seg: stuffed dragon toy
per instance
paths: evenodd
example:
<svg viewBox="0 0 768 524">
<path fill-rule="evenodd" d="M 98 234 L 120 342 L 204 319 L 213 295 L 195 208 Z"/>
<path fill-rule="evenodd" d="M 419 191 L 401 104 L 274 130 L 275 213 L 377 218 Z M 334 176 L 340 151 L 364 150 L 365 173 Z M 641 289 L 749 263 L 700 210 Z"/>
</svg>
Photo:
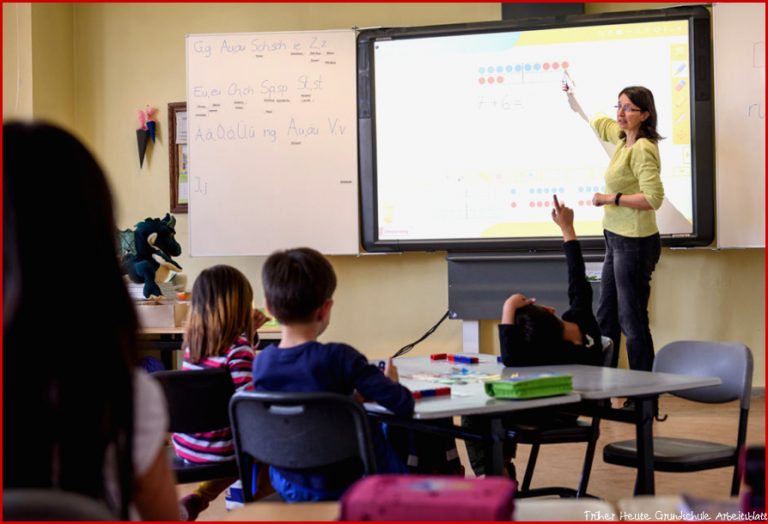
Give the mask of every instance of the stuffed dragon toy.
<svg viewBox="0 0 768 524">
<path fill-rule="evenodd" d="M 131 281 L 144 284 L 143 291 L 144 297 L 148 299 L 162 298 L 162 292 L 157 283 L 166 281 L 171 272 L 177 273 L 183 270 L 171 257 L 181 255 L 181 247 L 175 239 L 175 217 L 167 213 L 163 219 L 148 218 L 137 224 L 134 231 L 127 229 L 119 232 L 123 272 L 128 275 Z"/>
</svg>

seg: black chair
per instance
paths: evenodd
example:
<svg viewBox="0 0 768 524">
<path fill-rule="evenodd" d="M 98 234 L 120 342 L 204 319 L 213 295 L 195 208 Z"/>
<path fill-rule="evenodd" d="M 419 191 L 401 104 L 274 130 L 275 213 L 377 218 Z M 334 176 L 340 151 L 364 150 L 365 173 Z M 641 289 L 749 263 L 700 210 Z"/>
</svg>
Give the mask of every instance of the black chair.
<svg viewBox="0 0 768 524">
<path fill-rule="evenodd" d="M 238 463 L 245 502 L 252 501 L 252 469 L 255 461 L 287 469 L 300 469 L 325 467 L 353 457 L 360 457 L 365 475 L 376 474 L 375 456 L 366 413 L 360 404 L 348 396 L 325 392 L 298 393 L 252 392 L 239 392 L 231 399 L 230 412 Z"/>
<path fill-rule="evenodd" d="M 571 422 L 558 422 L 550 426 L 546 425 L 517 425 L 509 429 L 508 436 L 519 444 L 528 444 L 532 446 L 521 485 L 516 496 L 521 498 L 554 495 L 564 498 L 573 497 L 592 497 L 587 492 L 588 485 L 599 433 L 600 417 L 592 416 L 590 423 L 576 418 Z M 587 443 L 579 484 L 577 489 L 557 486 L 536 488 L 530 487 L 539 452 L 542 444 Z M 612 340 L 607 337 L 602 337 L 603 355 L 603 366 L 608 367 L 612 366 L 614 353 Z"/>
<path fill-rule="evenodd" d="M 722 385 L 670 392 L 674 395 L 692 401 L 706 403 L 722 403 L 739 400 L 739 418 L 735 445 L 731 446 L 715 442 L 691 439 L 659 437 L 653 438 L 654 470 L 668 472 L 688 472 L 725 467 L 734 467 L 731 489 L 731 496 L 739 495 L 739 455 L 745 443 L 751 393 L 753 362 L 751 351 L 744 344 L 736 343 L 697 341 L 679 341 L 668 344 L 659 350 L 654 360 L 653 371 L 698 376 L 718 376 Z M 603 459 L 606 463 L 637 468 L 637 451 L 635 439 L 607 444 L 603 450 Z"/>
<path fill-rule="evenodd" d="M 235 391 L 233 382 L 228 369 L 205 369 L 184 371 L 180 370 L 155 372 L 151 375 L 158 380 L 164 390 L 169 409 L 170 431 L 176 433 L 200 433 L 219 429 L 230 426 L 228 406 L 229 402 Z M 191 463 L 177 456 L 172 446 L 168 450 L 178 483 L 188 483 L 230 477 L 237 477 L 238 473 L 236 461 L 213 463 Z"/>
<path fill-rule="evenodd" d="M 3 521 L 114 521 L 119 520 L 117 515 L 113 514 L 104 503 L 81 494 L 53 489 L 3 489 Z"/>
</svg>

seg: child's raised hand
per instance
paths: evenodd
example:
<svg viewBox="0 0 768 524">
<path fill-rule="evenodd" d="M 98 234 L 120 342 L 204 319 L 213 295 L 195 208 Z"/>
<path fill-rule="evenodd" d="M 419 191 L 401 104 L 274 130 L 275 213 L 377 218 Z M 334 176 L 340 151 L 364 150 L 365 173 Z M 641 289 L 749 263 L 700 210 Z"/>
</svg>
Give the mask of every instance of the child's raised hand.
<svg viewBox="0 0 768 524">
<path fill-rule="evenodd" d="M 574 213 L 572 209 L 560 203 L 556 195 L 553 195 L 553 208 L 551 213 L 553 221 L 561 227 L 573 225 Z"/>
<path fill-rule="evenodd" d="M 388 358 L 385 363 L 384 374 L 394 382 L 399 382 L 399 375 L 396 367 L 393 362 L 393 358 Z"/>
<path fill-rule="evenodd" d="M 267 316 L 260 310 L 254 308 L 252 311 L 252 323 L 254 331 L 262 326 L 271 319 Z"/>
</svg>

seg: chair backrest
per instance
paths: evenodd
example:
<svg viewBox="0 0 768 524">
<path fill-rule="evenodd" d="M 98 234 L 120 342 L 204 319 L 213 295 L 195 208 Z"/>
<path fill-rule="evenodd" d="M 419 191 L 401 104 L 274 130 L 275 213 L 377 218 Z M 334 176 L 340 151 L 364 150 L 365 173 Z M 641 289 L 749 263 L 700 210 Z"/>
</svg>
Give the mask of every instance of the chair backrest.
<svg viewBox="0 0 768 524">
<path fill-rule="evenodd" d="M 717 376 L 723 381 L 721 385 L 671 392 L 675 395 L 690 400 L 708 403 L 722 403 L 739 399 L 741 409 L 749 409 L 751 394 L 753 367 L 752 353 L 746 345 L 738 343 L 703 341 L 678 341 L 667 344 L 659 350 L 655 357 L 653 371 L 699 376 Z"/>
<path fill-rule="evenodd" d="M 230 413 L 236 450 L 242 476 L 245 455 L 267 464 L 288 469 L 302 469 L 328 466 L 353 457 L 360 457 L 366 475 L 376 472 L 375 458 L 366 413 L 359 403 L 347 396 L 325 392 L 298 393 L 254 392 L 238 392 L 231 400 Z"/>
<path fill-rule="evenodd" d="M 614 353 L 614 347 L 612 339 L 602 335 L 601 339 L 603 351 L 603 367 L 616 367 L 618 363 L 614 363 L 613 359 Z"/>
<path fill-rule="evenodd" d="M 118 520 L 117 516 L 110 511 L 104 503 L 77 493 L 51 489 L 3 489 L 3 521 L 113 521 Z"/>
<path fill-rule="evenodd" d="M 171 432 L 184 433 L 200 433 L 230 426 L 228 407 L 229 402 L 235 391 L 234 385 L 228 369 L 217 369 L 160 371 L 151 375 L 159 381 L 164 391 L 168 405 Z"/>
</svg>

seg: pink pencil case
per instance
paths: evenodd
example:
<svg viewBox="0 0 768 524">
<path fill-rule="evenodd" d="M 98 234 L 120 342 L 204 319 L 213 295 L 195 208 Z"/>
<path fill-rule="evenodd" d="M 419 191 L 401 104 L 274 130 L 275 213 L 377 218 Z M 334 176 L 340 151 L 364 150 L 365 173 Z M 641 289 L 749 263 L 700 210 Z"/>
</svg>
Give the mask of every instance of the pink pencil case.
<svg viewBox="0 0 768 524">
<path fill-rule="evenodd" d="M 360 480 L 351 486 L 342 497 L 340 520 L 355 521 L 507 521 L 512 520 L 516 482 L 503 477 L 473 478 L 433 475 L 373 475 Z"/>
</svg>

